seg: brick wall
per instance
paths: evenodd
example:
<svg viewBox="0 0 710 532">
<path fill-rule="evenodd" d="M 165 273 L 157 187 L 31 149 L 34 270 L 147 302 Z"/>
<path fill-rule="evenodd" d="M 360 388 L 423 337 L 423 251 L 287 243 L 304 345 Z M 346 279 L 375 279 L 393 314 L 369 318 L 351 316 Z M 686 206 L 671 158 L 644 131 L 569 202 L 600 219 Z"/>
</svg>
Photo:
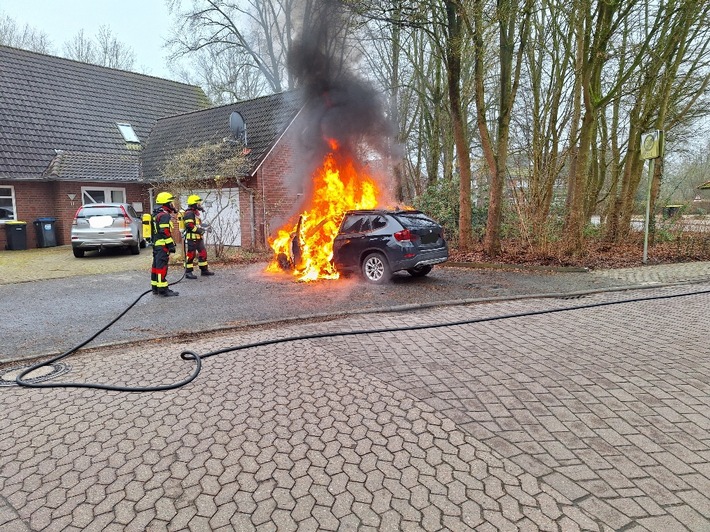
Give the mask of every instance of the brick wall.
<svg viewBox="0 0 710 532">
<path fill-rule="evenodd" d="M 264 247 L 268 247 L 268 238 L 273 236 L 285 225 L 295 225 L 300 208 L 300 202 L 303 195 L 303 187 L 304 177 L 298 172 L 296 163 L 297 143 L 293 134 L 286 134 L 265 160 L 258 172 L 253 186 L 257 192 L 257 207 L 255 212 L 257 233 L 257 243 Z M 299 131 L 298 127 L 293 127 L 288 131 Z"/>
<path fill-rule="evenodd" d="M 17 212 L 17 220 L 27 222 L 26 230 L 27 248 L 32 249 L 38 247 L 36 231 L 33 221 L 41 217 L 51 217 L 56 219 L 55 230 L 58 245 L 70 245 L 70 233 L 72 220 L 77 210 L 81 205 L 81 186 L 125 188 L 128 203 L 141 202 L 145 213 L 150 210 L 148 186 L 141 184 L 124 184 L 97 182 L 84 182 L 80 183 L 61 181 L 42 182 L 38 181 L 0 181 L 0 186 L 14 186 Z M 0 232 L 0 251 L 5 250 L 7 240 L 5 226 Z M 70 200 L 68 194 L 74 194 L 76 199 Z"/>
</svg>

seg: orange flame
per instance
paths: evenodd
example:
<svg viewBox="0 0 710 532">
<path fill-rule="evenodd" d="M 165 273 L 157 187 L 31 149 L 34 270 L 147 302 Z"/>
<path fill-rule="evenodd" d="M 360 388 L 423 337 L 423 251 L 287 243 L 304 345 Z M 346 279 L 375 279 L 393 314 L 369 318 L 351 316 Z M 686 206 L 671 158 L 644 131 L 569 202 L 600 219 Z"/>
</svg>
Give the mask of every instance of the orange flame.
<svg viewBox="0 0 710 532">
<path fill-rule="evenodd" d="M 299 222 L 288 224 L 279 230 L 277 236 L 270 240 L 270 246 L 274 251 L 276 259 L 268 266 L 267 271 L 274 272 L 281 271 L 282 266 L 279 262 L 285 259 L 290 264 L 297 279 L 301 281 L 313 281 L 319 279 L 337 279 L 339 275 L 332 265 L 333 243 L 344 214 L 348 210 L 377 208 L 379 189 L 374 179 L 357 164 L 354 158 L 340 151 L 337 141 L 330 139 L 329 144 L 332 150 L 325 158 L 322 166 L 313 175 L 313 192 L 306 210 L 300 214 Z M 301 257 L 293 256 L 293 248 L 290 241 L 297 239 Z"/>
</svg>

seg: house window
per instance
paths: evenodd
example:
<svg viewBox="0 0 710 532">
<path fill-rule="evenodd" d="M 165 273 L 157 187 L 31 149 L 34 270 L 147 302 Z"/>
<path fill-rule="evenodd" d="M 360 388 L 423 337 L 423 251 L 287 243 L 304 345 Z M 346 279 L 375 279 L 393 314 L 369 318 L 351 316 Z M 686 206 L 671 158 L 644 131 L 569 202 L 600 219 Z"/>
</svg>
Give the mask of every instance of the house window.
<svg viewBox="0 0 710 532">
<path fill-rule="evenodd" d="M 82 204 L 99 203 L 126 203 L 126 197 L 125 188 L 114 188 L 106 187 L 102 188 L 82 187 Z"/>
<path fill-rule="evenodd" d="M 10 186 L 0 186 L 0 223 L 11 220 L 16 220 L 16 216 L 14 187 Z"/>
<path fill-rule="evenodd" d="M 117 127 L 118 127 L 124 139 L 128 143 L 135 143 L 140 144 L 140 140 L 130 124 L 126 123 L 117 123 Z"/>
</svg>

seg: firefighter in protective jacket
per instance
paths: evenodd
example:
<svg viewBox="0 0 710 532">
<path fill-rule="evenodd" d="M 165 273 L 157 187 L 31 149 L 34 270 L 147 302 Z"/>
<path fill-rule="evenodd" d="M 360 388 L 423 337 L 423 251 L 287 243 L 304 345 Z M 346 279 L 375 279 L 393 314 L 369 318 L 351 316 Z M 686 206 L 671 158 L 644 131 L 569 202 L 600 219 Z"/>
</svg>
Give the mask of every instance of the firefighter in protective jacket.
<svg viewBox="0 0 710 532">
<path fill-rule="evenodd" d="M 187 247 L 185 265 L 185 278 L 190 279 L 197 279 L 196 275 L 193 273 L 194 267 L 194 261 L 196 257 L 202 276 L 210 276 L 215 274 L 208 269 L 207 254 L 203 236 L 207 230 L 201 224 L 200 212 L 204 211 L 201 205 L 202 199 L 199 195 L 189 195 L 187 202 L 188 206 L 183 215 L 183 220 Z"/>
<path fill-rule="evenodd" d="M 176 212 L 173 202 L 175 197 L 168 192 L 160 192 L 156 198 L 156 207 L 153 213 L 152 221 L 153 227 L 153 260 L 151 272 L 151 286 L 153 293 L 168 297 L 177 296 L 178 292 L 170 290 L 167 278 L 169 255 L 176 252 L 176 246 L 172 236 L 172 214 Z"/>
</svg>

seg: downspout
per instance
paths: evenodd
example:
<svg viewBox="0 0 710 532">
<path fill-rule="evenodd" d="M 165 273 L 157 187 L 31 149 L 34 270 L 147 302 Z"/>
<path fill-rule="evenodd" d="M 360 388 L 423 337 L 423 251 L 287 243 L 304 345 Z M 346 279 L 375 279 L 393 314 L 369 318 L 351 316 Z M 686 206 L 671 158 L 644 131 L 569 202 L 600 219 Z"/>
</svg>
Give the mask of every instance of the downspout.
<svg viewBox="0 0 710 532">
<path fill-rule="evenodd" d="M 269 233 L 267 225 L 266 210 L 266 202 L 265 185 L 265 181 L 263 172 L 261 177 L 262 183 L 262 203 L 264 235 L 266 248 L 268 249 L 268 241 Z"/>
<path fill-rule="evenodd" d="M 255 207 L 255 194 L 253 190 L 249 188 L 242 184 L 240 180 L 237 180 L 237 185 L 242 189 L 249 193 L 249 199 L 251 222 L 250 229 L 250 233 L 252 246 L 256 245 L 255 244 L 256 232 Z"/>
</svg>

